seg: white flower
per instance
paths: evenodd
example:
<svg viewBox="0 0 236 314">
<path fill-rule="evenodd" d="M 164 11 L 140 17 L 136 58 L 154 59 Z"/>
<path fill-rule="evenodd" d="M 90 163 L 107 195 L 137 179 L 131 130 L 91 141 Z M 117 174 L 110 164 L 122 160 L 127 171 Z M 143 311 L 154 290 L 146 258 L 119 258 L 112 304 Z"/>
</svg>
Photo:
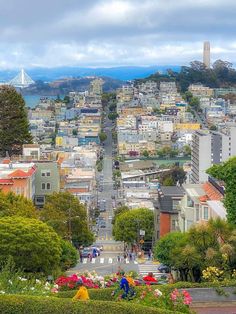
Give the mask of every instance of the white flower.
<svg viewBox="0 0 236 314">
<path fill-rule="evenodd" d="M 5 291 L 0 291 L 0 294 L 5 294 Z"/>
<path fill-rule="evenodd" d="M 45 284 L 46 287 L 50 286 L 50 284 L 51 283 L 47 282 Z"/>
<path fill-rule="evenodd" d="M 39 284 L 42 282 L 38 279 L 36 279 L 36 283 Z"/>
<path fill-rule="evenodd" d="M 46 290 L 50 290 L 50 287 L 46 286 L 45 287 L 44 289 Z"/>
<path fill-rule="evenodd" d="M 18 277 L 19 279 L 19 280 L 23 281 L 27 281 L 27 279 L 22 277 Z"/>
<path fill-rule="evenodd" d="M 30 290 L 32 290 L 32 291 L 36 289 L 33 287 L 31 287 Z"/>
<path fill-rule="evenodd" d="M 12 285 L 13 284 L 11 280 L 8 280 L 8 282 Z"/>
<path fill-rule="evenodd" d="M 158 289 L 155 289 L 154 291 L 156 295 L 161 296 L 162 296 L 162 292 Z"/>
<path fill-rule="evenodd" d="M 53 287 L 57 289 L 60 287 L 56 284 L 55 283 Z"/>
</svg>

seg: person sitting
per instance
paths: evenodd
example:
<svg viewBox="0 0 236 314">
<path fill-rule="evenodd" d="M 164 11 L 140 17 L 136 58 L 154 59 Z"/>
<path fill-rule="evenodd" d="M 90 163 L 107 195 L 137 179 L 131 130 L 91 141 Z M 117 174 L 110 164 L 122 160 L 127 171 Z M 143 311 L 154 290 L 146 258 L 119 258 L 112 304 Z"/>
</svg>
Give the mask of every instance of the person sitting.
<svg viewBox="0 0 236 314">
<path fill-rule="evenodd" d="M 143 279 L 145 282 L 156 283 L 157 283 L 157 280 L 154 276 L 152 272 L 149 272 L 148 275 L 143 277 Z"/>
<path fill-rule="evenodd" d="M 76 294 L 72 299 L 73 301 L 82 300 L 80 301 L 85 301 L 89 300 L 89 296 L 87 288 L 83 285 L 83 282 L 81 278 L 76 282 L 76 284 L 79 288 Z"/>
</svg>

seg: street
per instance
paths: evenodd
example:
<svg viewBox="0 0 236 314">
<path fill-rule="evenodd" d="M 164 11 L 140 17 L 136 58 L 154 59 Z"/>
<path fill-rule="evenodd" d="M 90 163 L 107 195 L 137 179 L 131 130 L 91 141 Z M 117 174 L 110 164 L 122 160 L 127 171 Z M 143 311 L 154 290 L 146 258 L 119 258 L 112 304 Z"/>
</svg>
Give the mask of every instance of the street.
<svg viewBox="0 0 236 314">
<path fill-rule="evenodd" d="M 157 265 L 153 264 L 153 262 L 147 260 L 140 263 L 136 260 L 123 259 L 124 247 L 124 243 L 115 241 L 112 236 L 112 227 L 113 205 L 117 200 L 112 199 L 112 195 L 117 196 L 117 190 L 114 190 L 113 186 L 112 171 L 112 123 L 106 116 L 104 123 L 106 130 L 107 138 L 104 143 L 103 164 L 103 171 L 97 174 L 97 178 L 99 183 L 99 187 L 102 187 L 102 191 L 97 194 L 99 204 L 105 203 L 105 211 L 100 213 L 100 215 L 105 221 L 105 228 L 98 227 L 98 234 L 94 246 L 103 246 L 104 250 L 101 251 L 101 255 L 91 260 L 88 258 L 84 258 L 82 263 L 78 262 L 76 266 L 68 271 L 67 274 L 71 273 L 89 271 L 95 271 L 100 275 L 104 275 L 117 272 L 119 266 L 125 271 L 137 271 L 141 276 L 145 275 L 149 272 L 153 272 L 154 275 L 160 274 L 157 270 Z M 120 257 L 120 261 L 118 261 L 118 256 Z"/>
</svg>

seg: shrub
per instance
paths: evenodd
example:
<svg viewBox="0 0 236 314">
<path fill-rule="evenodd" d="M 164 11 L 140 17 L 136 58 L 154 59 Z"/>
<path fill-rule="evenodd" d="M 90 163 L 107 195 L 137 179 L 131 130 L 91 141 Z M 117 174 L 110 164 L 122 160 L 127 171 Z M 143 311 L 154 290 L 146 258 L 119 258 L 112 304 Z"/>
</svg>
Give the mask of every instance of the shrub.
<svg viewBox="0 0 236 314">
<path fill-rule="evenodd" d="M 61 245 L 59 237 L 53 229 L 46 224 L 38 220 L 19 217 L 5 217 L 0 219 L 0 262 L 4 262 L 11 256 L 17 268 L 22 269 L 27 272 L 41 272 L 49 274 L 59 266 L 61 253 Z"/>
<path fill-rule="evenodd" d="M 62 269 L 62 270 L 66 270 L 70 268 L 75 266 L 77 263 L 78 254 L 76 248 L 69 242 L 65 240 L 61 240 L 62 253 L 61 256 L 60 265 Z"/>
<path fill-rule="evenodd" d="M 135 307 L 133 303 L 119 302 L 93 301 L 91 300 L 87 302 L 74 302 L 70 300 L 65 299 L 38 297 L 27 296 L 11 295 L 7 295 L 3 296 L 0 296 L 0 314 L 22 314 L 26 313 L 35 314 L 74 314 L 78 313 L 85 314 L 89 314 L 93 313 L 100 314 L 124 314 L 122 313 L 131 314 L 173 314 L 178 312 L 169 311 L 165 309 L 161 309 L 143 306 L 136 304 Z"/>
</svg>

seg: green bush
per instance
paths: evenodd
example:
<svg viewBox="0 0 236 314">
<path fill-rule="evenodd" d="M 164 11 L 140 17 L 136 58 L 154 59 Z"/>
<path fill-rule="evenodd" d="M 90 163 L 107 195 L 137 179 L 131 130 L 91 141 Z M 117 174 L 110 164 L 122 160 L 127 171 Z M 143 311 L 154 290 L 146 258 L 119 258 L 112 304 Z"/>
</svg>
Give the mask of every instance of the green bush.
<svg viewBox="0 0 236 314">
<path fill-rule="evenodd" d="M 61 240 L 62 253 L 61 256 L 60 265 L 62 269 L 62 270 L 66 270 L 70 268 L 75 266 L 77 263 L 78 254 L 76 248 L 69 242 L 65 240 Z"/>
<path fill-rule="evenodd" d="M 60 314 L 74 314 L 78 313 L 85 314 L 89 314 L 93 313 L 100 314 L 124 314 L 122 313 L 131 314 L 174 314 L 174 312 L 163 309 L 156 308 L 143 306 L 136 304 L 134 307 L 134 304 L 126 302 L 117 302 L 95 301 L 90 300 L 86 302 L 81 301 L 75 302 L 71 300 L 65 299 L 38 297 L 27 296 L 11 295 L 0 295 L 0 313 L 3 314 Z"/>
</svg>

